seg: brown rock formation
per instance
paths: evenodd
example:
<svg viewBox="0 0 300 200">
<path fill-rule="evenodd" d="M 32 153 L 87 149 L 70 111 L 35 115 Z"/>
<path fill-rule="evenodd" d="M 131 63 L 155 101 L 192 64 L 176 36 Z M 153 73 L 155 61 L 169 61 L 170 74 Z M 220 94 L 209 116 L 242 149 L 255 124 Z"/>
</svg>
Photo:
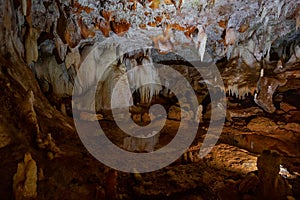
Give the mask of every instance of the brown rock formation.
<svg viewBox="0 0 300 200">
<path fill-rule="evenodd" d="M 279 175 L 281 160 L 279 154 L 275 152 L 271 151 L 263 151 L 261 156 L 258 158 L 257 163 L 258 173 L 258 177 L 260 181 L 258 185 L 258 196 L 262 199 L 268 198 L 273 199 L 285 199 L 288 193 L 288 186 L 284 179 L 280 176 Z"/>
<path fill-rule="evenodd" d="M 37 197 L 37 167 L 36 163 L 32 158 L 30 153 L 26 153 L 24 159 L 24 161 L 18 164 L 18 168 L 16 173 L 13 178 L 13 185 L 14 195 L 16 200 L 23 200 L 36 199 Z"/>
<path fill-rule="evenodd" d="M 287 0 L 277 1 L 266 0 L 258 1 L 253 0 L 245 1 L 228 0 L 220 1 L 193 1 L 189 4 L 181 1 L 93 1 L 89 0 L 71 1 L 1 0 L 0 5 L 0 158 L 0 199 L 17 199 L 103 199 L 106 192 L 106 199 L 133 199 L 137 197 L 149 199 L 200 199 L 204 197 L 215 199 L 220 188 L 227 184 L 236 198 L 267 198 L 280 199 L 290 195 L 299 198 L 299 178 L 293 181 L 293 195 L 286 187 L 286 183 L 278 174 L 279 164 L 284 163 L 292 172 L 299 173 L 299 132 L 299 102 L 295 102 L 299 96 L 300 78 L 298 54 L 300 17 L 299 2 Z M 213 73 L 207 81 L 183 58 L 170 52 L 176 50 L 188 58 L 201 57 L 207 69 L 212 61 L 217 62 L 231 106 L 227 123 L 220 140 L 220 144 L 205 159 L 199 158 L 198 147 L 187 151 L 184 162 L 178 161 L 165 169 L 142 176 L 138 186 L 127 174 L 118 175 L 114 169 L 104 174 L 103 165 L 92 157 L 82 145 L 77 135 L 71 118 L 72 110 L 71 98 L 75 79 L 83 61 L 88 56 L 88 73 L 79 78 L 86 81 L 80 94 L 87 98 L 86 105 L 78 105 L 79 116 L 84 122 L 88 135 L 90 121 L 100 120 L 109 136 L 131 151 L 150 152 L 162 143 L 168 144 L 176 133 L 180 119 L 184 117 L 190 121 L 202 122 L 195 141 L 200 145 L 208 126 L 206 121 L 212 118 L 210 111 L 214 104 L 205 101 L 200 107 L 192 105 L 178 105 L 167 85 L 174 85 L 186 96 L 192 95 L 185 91 L 184 84 L 191 84 L 200 103 L 209 99 L 207 87 L 213 87 L 217 95 L 220 89 Z M 167 124 L 161 134 L 147 142 L 124 136 L 109 120 L 107 115 L 89 112 L 96 107 L 110 109 L 110 99 L 114 84 L 129 70 L 152 62 L 170 66 L 182 74 L 187 82 L 160 80 L 167 87 L 135 87 L 146 79 L 159 80 L 154 67 L 147 71 L 141 67 L 142 76 L 124 78 L 123 83 L 131 82 L 135 93 L 133 105 L 138 110 L 130 113 L 135 122 L 148 123 L 150 119 L 145 107 L 164 100 L 168 113 Z M 104 62 L 104 58 L 116 60 L 107 71 L 108 78 L 98 85 L 94 81 Z M 259 175 L 252 174 L 243 179 L 244 173 L 253 170 L 257 153 L 263 153 L 258 162 Z M 91 104 L 90 99 L 95 97 L 88 90 L 95 85 L 99 86 L 96 106 Z M 104 47 L 91 56 L 90 51 L 95 43 L 102 43 Z M 136 51 L 126 52 L 136 46 L 161 48 L 151 52 L 142 48 Z M 282 156 L 282 161 L 273 152 L 264 152 L 265 149 L 278 150 Z M 42 170 L 38 172 L 40 182 L 37 188 L 37 161 Z M 265 76 L 259 77 L 260 69 L 265 68 Z M 253 103 L 255 89 L 257 106 Z M 25 154 L 24 161 L 16 165 Z M 34 159 L 26 152 L 32 152 Z M 224 197 L 232 197 L 229 192 Z M 187 133 L 189 124 L 185 124 Z M 227 109 L 220 106 L 220 111 Z M 111 44 L 119 47 L 114 49 Z M 154 115 L 157 121 L 159 116 Z"/>
</svg>

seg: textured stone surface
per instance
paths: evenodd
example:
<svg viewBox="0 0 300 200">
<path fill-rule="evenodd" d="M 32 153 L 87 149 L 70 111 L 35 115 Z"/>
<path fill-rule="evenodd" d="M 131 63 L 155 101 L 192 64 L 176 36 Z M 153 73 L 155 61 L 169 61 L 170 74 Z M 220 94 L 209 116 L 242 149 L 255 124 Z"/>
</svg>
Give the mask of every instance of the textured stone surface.
<svg viewBox="0 0 300 200">
<path fill-rule="evenodd" d="M 16 174 L 14 175 L 13 182 L 13 187 L 15 198 L 16 200 L 31 199 L 36 199 L 37 195 L 37 167 L 36 163 L 32 158 L 30 153 L 26 153 L 24 159 L 24 161 L 18 164 L 18 168 Z"/>
<path fill-rule="evenodd" d="M 280 166 L 279 166 L 281 161 L 279 156 L 276 152 L 268 151 L 263 151 L 262 155 L 258 158 L 257 163 L 258 173 L 258 177 L 260 181 L 258 190 L 259 192 L 258 197 L 263 198 L 282 199 L 286 197 L 288 193 L 288 186 L 286 182 L 283 178 L 278 175 L 280 170 Z"/>
<path fill-rule="evenodd" d="M 263 77 L 261 77 L 258 83 L 258 94 L 254 97 L 254 101 L 267 112 L 271 113 L 275 112 L 276 109 L 273 103 L 273 95 L 276 90 L 280 84 L 278 80 L 273 78 Z"/>
<path fill-rule="evenodd" d="M 270 119 L 268 118 L 261 117 L 257 117 L 252 120 L 247 124 L 247 128 L 251 130 L 252 131 L 258 131 L 262 132 L 273 133 L 277 127 L 277 124 Z"/>
<path fill-rule="evenodd" d="M 287 112 L 269 114 L 260 111 L 247 114 L 232 112 L 236 117 L 229 122 L 221 137 L 220 143 L 227 142 L 233 146 L 220 145 L 210 158 L 201 160 L 193 151 L 189 156 L 195 158 L 185 162 L 180 160 L 161 170 L 143 175 L 137 182 L 128 174 L 122 173 L 120 177 L 106 178 L 112 181 L 113 196 L 120 199 L 185 199 L 202 197 L 216 199 L 221 188 L 228 184 L 230 193 L 236 196 L 241 176 L 240 170 L 252 170 L 253 165 L 242 169 L 241 162 L 236 158 L 249 155 L 238 148 L 248 149 L 250 153 L 261 153 L 267 148 L 278 151 L 283 157 L 282 163 L 292 172 L 299 172 L 299 108 L 297 100 L 299 96 L 299 64 L 288 51 L 291 46 L 299 45 L 299 32 L 294 32 L 299 26 L 299 3 L 295 1 L 208 1 L 194 1 L 190 4 L 178 5 L 166 4 L 162 1 L 149 2 L 141 1 L 130 1 L 125 3 L 83 0 L 78 1 L 19 1 L 5 0 L 0 2 L 0 38 L 1 43 L 0 52 L 1 120 L 8 123 L 5 132 L 11 139 L 10 144 L 0 149 L 0 196 L 4 199 L 14 199 L 12 178 L 17 169 L 17 164 L 23 157 L 26 152 L 30 151 L 39 165 L 44 169 L 44 179 L 39 183 L 37 199 L 103 199 L 106 182 L 105 166 L 93 158 L 85 149 L 77 136 L 71 119 L 58 111 L 63 103 L 68 114 L 69 103 L 76 72 L 80 69 L 79 65 L 89 53 L 94 43 L 106 41 L 105 50 L 96 52 L 102 59 L 90 59 L 87 70 L 92 75 L 84 74 L 80 78 L 85 81 L 80 94 L 87 97 L 86 107 L 80 106 L 85 112 L 95 107 L 89 100 L 94 97 L 88 90 L 97 84 L 94 79 L 102 66 L 104 58 L 115 59 L 118 53 L 110 51 L 108 36 L 114 40 L 121 53 L 132 49 L 138 44 L 143 47 L 160 47 L 160 50 L 152 52 L 151 56 L 142 49 L 116 59 L 119 64 L 128 56 L 133 64 L 149 63 L 152 56 L 153 62 L 171 63 L 197 90 L 198 99 L 203 101 L 203 113 L 209 112 L 209 98 L 202 85 L 206 83 L 218 90 L 218 86 L 214 84 L 214 73 L 207 82 L 202 80 L 200 75 L 192 71 L 183 58 L 168 52 L 174 50 L 191 59 L 203 55 L 204 50 L 212 54 L 212 59 L 204 52 L 204 62 L 219 61 L 219 67 L 230 100 L 237 104 L 234 108 L 242 110 L 253 107 L 253 96 L 259 77 L 260 68 L 265 67 L 265 79 L 275 78 L 280 84 L 286 82 L 274 92 L 274 101 L 265 102 L 259 98 L 265 111 L 274 104 L 276 108 L 283 99 L 296 108 L 282 109 Z M 158 146 L 169 143 L 176 133 L 179 121 L 170 120 L 160 135 Z M 256 116 L 267 118 L 275 123 L 278 128 L 273 132 L 261 132 L 264 126 L 268 131 L 272 130 L 273 124 L 266 126 L 258 123 L 249 130 L 244 126 Z M 122 145 L 124 137 L 112 122 L 101 120 L 107 134 Z M 195 142 L 201 142 L 207 129 L 206 118 L 202 124 Z M 168 107 L 176 104 L 171 93 L 166 92 L 163 99 Z M 299 198 L 298 181 L 293 179 L 293 196 Z M 270 85 L 268 81 L 260 92 L 261 97 L 269 97 L 266 89 Z M 21 188 L 25 185 L 35 187 L 23 178 L 17 188 Z M 112 86 L 108 85 L 101 96 L 108 96 Z M 144 87 L 144 100 L 152 97 Z M 31 180 L 35 180 L 35 173 L 27 173 Z M 251 199 L 254 195 L 246 194 L 240 197 Z M 35 169 L 33 160 L 27 166 L 31 169 Z M 274 72 L 274 68 L 282 65 L 283 69 Z M 197 107 L 190 107 L 194 113 L 190 115 L 196 114 Z M 149 90 L 160 95 L 159 90 Z M 89 121 L 85 132 L 89 133 Z M 247 188 L 248 181 L 243 191 L 252 190 Z M 176 87 L 181 88 L 183 83 L 178 83 Z M 106 107 L 109 99 L 104 99 Z M 45 159 L 45 155 L 55 159 Z M 143 122 L 142 111 L 139 117 Z M 293 65 L 286 64 L 293 60 Z M 149 77 L 143 76 L 139 81 Z M 238 170 L 233 171 L 231 165 Z M 210 66 L 206 62 L 204 67 Z M 135 101 L 139 101 L 137 94 Z M 56 153 L 61 156 L 56 158 Z"/>
<path fill-rule="evenodd" d="M 134 48 L 139 44 L 142 48 L 157 47 L 161 49 L 150 54 L 154 62 L 171 62 L 175 61 L 184 62 L 186 57 L 193 59 L 202 57 L 205 50 L 211 54 L 212 60 L 205 53 L 204 58 L 205 62 L 220 60 L 224 58 L 231 62 L 233 66 L 227 65 L 231 69 L 223 74 L 226 90 L 229 94 L 243 99 L 247 93 L 254 94 L 256 83 L 258 79 L 258 72 L 264 57 L 268 63 L 272 52 L 278 56 L 288 58 L 292 55 L 285 55 L 286 50 L 297 38 L 296 26 L 298 17 L 297 10 L 299 5 L 292 1 L 282 1 L 277 3 L 267 0 L 262 2 L 252 1 L 245 2 L 224 0 L 220 1 L 186 2 L 176 6 L 157 0 L 157 6 L 153 7 L 153 3 L 136 1 L 132 2 L 106 1 L 106 3 L 85 1 L 60 3 L 53 1 L 44 4 L 38 1 L 33 4 L 27 4 L 25 0 L 23 5 L 7 5 L 11 7 L 16 6 L 17 13 L 7 12 L 6 19 L 17 17 L 18 21 L 13 26 L 16 32 L 6 44 L 8 50 L 13 52 L 17 48 L 17 55 L 24 57 L 27 63 L 33 66 L 43 91 L 58 98 L 62 98 L 71 95 L 75 75 L 81 63 L 85 56 L 84 49 L 98 42 L 113 43 L 107 41 L 109 35 L 119 47 L 120 54 Z M 273 112 L 274 108 L 268 92 L 262 90 L 257 97 L 257 102 L 268 112 Z M 50 42 L 55 45 L 50 54 L 55 55 L 55 60 L 46 58 L 43 48 L 46 41 Z M 185 57 L 183 59 L 171 52 L 178 52 Z M 4 27 L 10 27 L 9 20 L 5 20 Z M 4 42 L 6 33 L 6 28 L 2 33 Z M 86 81 L 93 80 L 92 77 L 84 77 Z M 26 41 L 19 40 L 18 35 L 22 36 Z M 287 47 L 279 47 L 285 42 Z M 267 101 L 261 96 L 268 97 Z M 264 45 L 259 41 L 266 41 Z M 83 92 L 87 92 L 85 87 Z"/>
</svg>

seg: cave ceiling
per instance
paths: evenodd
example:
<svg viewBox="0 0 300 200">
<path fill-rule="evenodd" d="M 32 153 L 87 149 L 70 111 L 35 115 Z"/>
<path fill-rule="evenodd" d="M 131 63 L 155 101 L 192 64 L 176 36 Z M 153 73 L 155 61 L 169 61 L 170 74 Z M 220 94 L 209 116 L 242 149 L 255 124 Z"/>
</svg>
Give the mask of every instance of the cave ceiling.
<svg viewBox="0 0 300 200">
<path fill-rule="evenodd" d="M 207 194 L 208 199 L 232 199 L 234 195 L 239 199 L 265 199 L 270 196 L 274 199 L 299 198 L 300 148 L 300 104 L 300 2 L 293 0 L 190 0 L 107 0 L 1 0 L 0 5 L 0 138 L 0 198 L 15 199 L 102 199 L 156 199 L 186 199 Z M 104 165 L 93 157 L 82 143 L 82 137 L 92 137 L 91 145 L 95 150 L 101 146 L 95 138 L 105 136 L 93 131 L 93 123 L 100 124 L 106 133 L 107 138 L 124 150 L 142 153 L 155 151 L 172 142 L 181 127 L 183 136 L 176 147 L 162 151 L 163 155 L 176 151 L 180 151 L 173 163 L 158 171 L 142 174 L 133 167 L 126 171 L 134 174 L 119 172 Z M 211 122 L 221 122 L 223 130 L 212 129 L 214 134 L 206 136 Z M 111 154 L 105 157 L 125 166 L 129 161 Z M 84 136 L 80 135 L 76 124 L 79 120 L 83 122 Z M 200 154 L 206 140 L 214 144 L 205 149 L 205 158 Z M 164 113 L 157 113 L 153 104 L 161 104 L 165 109 Z M 191 139 L 190 144 L 181 148 L 186 138 Z M 136 135 L 126 134 L 134 131 Z"/>
</svg>

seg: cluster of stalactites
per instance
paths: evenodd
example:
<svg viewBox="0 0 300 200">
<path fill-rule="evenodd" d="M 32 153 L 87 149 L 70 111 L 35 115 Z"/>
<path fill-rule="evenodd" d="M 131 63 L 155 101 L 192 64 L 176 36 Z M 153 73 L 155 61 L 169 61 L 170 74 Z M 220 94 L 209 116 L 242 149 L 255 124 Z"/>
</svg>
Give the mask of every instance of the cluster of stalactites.
<svg viewBox="0 0 300 200">
<path fill-rule="evenodd" d="M 142 50 L 139 54 L 136 54 L 130 57 L 125 56 L 124 61 L 123 61 L 126 67 L 127 71 L 127 75 L 129 83 L 130 88 L 132 92 L 136 91 L 139 93 L 140 99 L 140 103 L 147 103 L 151 102 L 152 98 L 153 97 L 159 94 L 159 93 L 162 89 L 161 85 L 160 84 L 160 79 L 157 71 L 154 65 L 150 55 L 150 53 L 151 52 Z M 137 58 L 136 55 L 141 55 Z"/>
<path fill-rule="evenodd" d="M 247 85 L 243 85 L 241 86 L 237 84 L 233 84 L 235 85 L 228 85 L 226 89 L 226 91 L 229 95 L 237 98 L 243 100 L 247 95 L 251 95 L 253 96 L 255 92 L 256 87 L 252 87 Z"/>
</svg>

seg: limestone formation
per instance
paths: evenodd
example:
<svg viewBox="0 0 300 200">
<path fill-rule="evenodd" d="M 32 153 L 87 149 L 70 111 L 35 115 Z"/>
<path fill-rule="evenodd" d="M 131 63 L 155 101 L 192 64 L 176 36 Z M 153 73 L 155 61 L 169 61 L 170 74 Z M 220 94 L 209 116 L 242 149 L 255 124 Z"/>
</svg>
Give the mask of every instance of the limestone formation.
<svg viewBox="0 0 300 200">
<path fill-rule="evenodd" d="M 123 148 L 129 151 L 146 152 L 150 152 L 154 151 L 155 147 L 158 143 L 160 134 L 153 131 L 152 133 L 144 135 L 140 134 L 139 137 L 128 137 L 124 138 L 123 144 Z"/>
<path fill-rule="evenodd" d="M 60 149 L 55 143 L 55 141 L 52 137 L 50 133 L 48 133 L 48 134 L 44 139 L 40 138 L 38 138 L 37 143 L 39 148 L 44 149 L 46 149 L 48 152 L 48 158 L 51 160 L 56 157 L 63 155 L 63 153 Z"/>
<path fill-rule="evenodd" d="M 251 107 L 249 108 L 242 109 L 238 108 L 240 109 L 229 108 L 227 109 L 228 115 L 232 118 L 246 118 L 254 116 L 258 116 L 256 115 L 263 113 L 263 110 L 257 107 Z"/>
<path fill-rule="evenodd" d="M 26 94 L 24 103 L 21 106 L 22 111 L 24 114 L 26 118 L 26 119 L 29 123 L 34 125 L 35 129 L 35 135 L 37 144 L 39 148 L 44 149 L 50 150 L 51 152 L 55 154 L 56 158 L 59 154 L 63 153 L 61 151 L 56 145 L 50 133 L 44 139 L 42 133 L 40 130 L 38 122 L 37 115 L 34 108 L 34 95 L 32 90 L 29 90 Z"/>
<path fill-rule="evenodd" d="M 257 176 L 253 173 L 249 173 L 245 178 L 246 179 L 243 179 L 239 185 L 239 192 L 243 194 L 249 193 L 252 194 L 256 192 L 254 191 L 257 191 L 259 183 L 259 180 Z"/>
<path fill-rule="evenodd" d="M 144 48 L 152 47 L 152 41 L 155 47 L 162 47 L 157 51 L 163 53 L 170 50 L 175 50 L 188 57 L 192 58 L 199 53 L 201 60 L 209 59 L 204 54 L 205 50 L 211 54 L 215 62 L 227 56 L 229 62 L 234 63 L 233 69 L 226 73 L 232 75 L 229 79 L 225 79 L 226 90 L 232 95 L 242 98 L 249 93 L 254 94 L 255 86 L 258 79 L 256 66 L 260 63 L 265 55 L 269 58 L 271 49 L 279 55 L 282 55 L 277 45 L 283 43 L 277 38 L 290 33 L 294 24 L 289 23 L 286 19 L 291 19 L 297 22 L 298 18 L 297 3 L 286 1 L 282 1 L 277 12 L 268 0 L 263 5 L 253 1 L 246 4 L 242 2 L 223 1 L 211 4 L 209 13 L 201 3 L 182 3 L 179 16 L 175 15 L 178 11 L 173 4 L 166 4 L 158 2 L 157 6 L 139 1 L 122 3 L 111 1 L 99 3 L 81 1 L 72 3 L 68 2 L 69 11 L 62 9 L 54 2 L 46 6 L 39 3 L 31 7 L 25 3 L 21 5 L 23 15 L 27 16 L 26 20 L 29 25 L 26 37 L 26 51 L 27 63 L 36 62 L 37 58 L 37 47 L 39 47 L 39 53 L 43 54 L 42 45 L 48 38 L 41 37 L 40 45 L 37 40 L 44 28 L 46 33 L 54 35 L 53 41 L 56 46 L 53 52 L 57 52 L 59 57 L 58 62 L 38 60 L 33 66 L 41 84 L 45 88 L 53 88 L 52 93 L 60 98 L 64 96 L 70 96 L 73 87 L 74 75 L 70 67 L 77 73 L 83 56 L 82 51 L 85 47 L 84 40 L 89 40 L 89 45 L 99 42 L 105 44 L 105 36 L 110 38 L 120 46 L 120 55 L 139 45 Z M 157 55 L 151 52 L 152 56 L 146 55 L 147 59 L 143 59 L 140 63 L 145 64 L 150 60 L 159 61 L 161 56 L 166 60 L 183 60 L 177 56 L 171 55 Z M 268 112 L 273 112 L 272 102 L 263 100 L 262 96 L 267 92 L 262 90 L 257 97 L 257 102 Z M 147 100 L 152 94 L 158 94 L 159 90 L 152 88 L 147 98 L 148 90 L 140 87 L 141 101 Z M 53 64 L 51 68 L 42 72 L 38 68 L 41 63 L 47 67 Z M 94 80 L 90 77 L 83 77 L 86 82 Z M 237 11 L 234 7 L 241 7 L 243 11 Z M 135 80 L 136 84 L 141 82 L 137 76 Z M 263 46 L 259 41 L 268 41 Z M 198 49 L 194 53 L 190 47 Z M 49 33 L 53 24 L 53 33 Z M 240 74 L 241 70 L 249 73 Z M 236 76 L 232 71 L 238 71 Z M 127 57 L 122 64 L 126 64 Z M 118 10 L 119 6 L 125 9 Z M 45 17 L 40 13 L 46 13 Z M 92 86 L 88 82 L 87 87 Z M 169 14 L 164 15 L 165 11 Z M 189 18 L 194 19 L 185 21 Z M 145 13 L 152 13 L 151 15 Z"/>
<path fill-rule="evenodd" d="M 156 117 L 150 114 L 145 112 L 146 113 L 142 114 L 142 122 L 147 123 L 151 122 L 151 116 L 153 121 L 155 119 L 155 118 Z"/>
<path fill-rule="evenodd" d="M 80 115 L 80 119 L 86 121 L 94 121 L 101 120 L 103 119 L 103 115 L 99 114 L 95 114 L 87 112 L 81 112 Z"/>
<path fill-rule="evenodd" d="M 273 133 L 278 126 L 277 127 L 276 123 L 271 120 L 271 119 L 263 117 L 258 117 L 253 119 L 247 124 L 247 128 L 251 130 L 252 131 L 262 132 Z"/>
<path fill-rule="evenodd" d="M 258 171 L 252 171 L 247 174 L 242 180 L 234 183 L 235 187 L 231 187 L 227 185 L 221 190 L 222 194 L 228 194 L 228 189 L 229 191 L 230 187 L 233 193 L 238 193 L 237 196 L 241 196 L 237 199 L 243 198 L 241 199 L 265 199 L 269 198 L 274 199 L 286 199 L 293 198 L 291 195 L 291 188 L 288 184 L 286 180 L 280 175 L 279 175 L 281 159 L 278 153 L 273 151 L 266 150 L 262 152 L 262 154 L 258 157 L 257 162 L 257 167 Z"/>
<path fill-rule="evenodd" d="M 281 109 L 285 112 L 290 112 L 288 111 L 294 110 L 297 108 L 293 106 L 288 104 L 289 103 L 281 102 L 280 105 L 280 109 Z"/>
<path fill-rule="evenodd" d="M 29 121 L 28 122 L 34 125 L 38 126 L 38 122 L 35 110 L 34 109 L 34 100 L 35 100 L 33 91 L 32 90 L 28 90 L 25 96 L 24 102 L 20 109 L 21 109 L 24 114 L 25 119 Z"/>
<path fill-rule="evenodd" d="M 258 177 L 260 181 L 258 187 L 258 197 L 265 199 L 266 198 L 277 199 L 281 199 L 286 198 L 286 197 L 288 193 L 288 186 L 285 180 L 280 176 L 279 175 L 281 159 L 278 153 L 273 151 L 263 151 L 261 156 L 258 158 L 257 163 L 258 173 Z"/>
<path fill-rule="evenodd" d="M 200 123 L 204 122 L 203 121 L 203 106 L 201 105 L 199 105 L 196 112 L 195 119 L 194 118 L 195 122 Z"/>
<path fill-rule="evenodd" d="M 15 199 L 18 200 L 36 199 L 37 197 L 37 166 L 35 160 L 33 160 L 30 153 L 29 152 L 25 154 L 24 161 L 19 163 L 18 166 L 17 171 L 13 178 L 13 188 Z"/>
<path fill-rule="evenodd" d="M 174 120 L 179 121 L 183 120 L 188 121 L 192 120 L 194 118 L 194 114 L 193 111 L 186 111 L 186 110 L 182 108 L 181 110 L 181 108 L 174 105 L 170 107 L 169 110 L 168 114 L 168 118 Z"/>
<path fill-rule="evenodd" d="M 170 108 L 168 114 L 168 118 L 171 119 L 180 121 L 181 117 L 181 109 L 179 107 L 173 106 L 171 107 Z"/>
<path fill-rule="evenodd" d="M 297 101 L 300 85 L 299 57 L 300 53 L 300 6 L 298 1 L 288 0 L 250 0 L 246 1 L 230 0 L 194 0 L 190 1 L 172 0 L 132 0 L 128 1 L 114 0 L 43 0 L 1 0 L 0 5 L 0 111 L 0 169 L 0 199 L 7 199 L 129 199 L 218 199 L 299 199 L 299 158 L 300 108 Z M 105 166 L 87 152 L 76 133 L 70 114 L 78 116 L 86 127 L 86 136 L 91 135 L 97 146 L 97 140 L 89 124 L 98 120 L 106 135 L 126 151 L 150 153 L 169 143 L 177 132 L 180 123 L 185 135 L 190 133 L 191 124 L 180 121 L 201 122 L 195 140 L 180 159 L 160 170 L 133 177 L 127 173 L 118 174 L 113 169 L 103 173 Z M 155 104 L 162 104 L 169 115 L 160 134 L 143 131 L 139 138 L 125 135 L 116 125 L 111 114 L 111 101 L 126 108 L 130 113 L 119 112 L 117 118 L 130 129 L 127 116 L 140 125 L 147 125 L 150 121 L 158 124 L 164 119 L 161 114 L 152 113 L 148 108 Z M 210 127 L 208 120 L 219 121 L 226 110 L 229 116 L 218 143 L 206 157 L 200 158 L 199 150 L 204 139 L 210 139 L 216 136 L 205 138 Z M 211 95 L 217 95 L 226 92 L 230 105 L 226 107 L 210 100 Z M 174 77 L 166 80 L 163 71 L 168 68 L 178 71 L 184 78 L 184 82 Z M 11 180 L 15 172 L 11 171 L 25 151 L 32 152 L 36 163 L 28 152 L 25 156 L 24 162 L 20 162 L 11 187 Z M 197 95 L 198 105 L 190 105 L 189 98 Z M 119 93 L 113 96 L 114 86 L 120 81 Z M 278 174 L 280 164 L 290 172 Z M 267 149 L 278 151 L 283 159 L 271 152 L 263 151 Z M 215 63 L 219 69 L 215 73 L 210 70 Z M 179 91 L 179 96 L 175 97 L 172 87 Z M 193 94 L 186 89 L 189 84 L 194 90 Z M 262 154 L 256 167 L 255 162 L 258 154 Z M 211 108 L 217 108 L 215 114 L 211 117 Z M 128 101 L 128 87 L 133 95 Z M 286 180 L 292 185 L 292 191 L 287 187 Z M 76 83 L 79 89 L 73 94 Z M 37 194 L 37 180 L 41 181 L 39 185 Z M 203 69 L 203 74 L 198 73 L 198 69 Z M 217 72 L 222 76 L 218 81 Z M 177 103 L 185 98 L 184 103 Z M 150 82 L 158 83 L 145 85 Z"/>
<path fill-rule="evenodd" d="M 265 77 L 261 77 L 258 83 L 258 87 L 259 93 L 255 95 L 254 100 L 255 102 L 267 112 L 271 113 L 275 112 L 276 109 L 273 103 L 273 95 L 276 90 L 280 84 L 280 83 L 277 79 Z"/>
</svg>

